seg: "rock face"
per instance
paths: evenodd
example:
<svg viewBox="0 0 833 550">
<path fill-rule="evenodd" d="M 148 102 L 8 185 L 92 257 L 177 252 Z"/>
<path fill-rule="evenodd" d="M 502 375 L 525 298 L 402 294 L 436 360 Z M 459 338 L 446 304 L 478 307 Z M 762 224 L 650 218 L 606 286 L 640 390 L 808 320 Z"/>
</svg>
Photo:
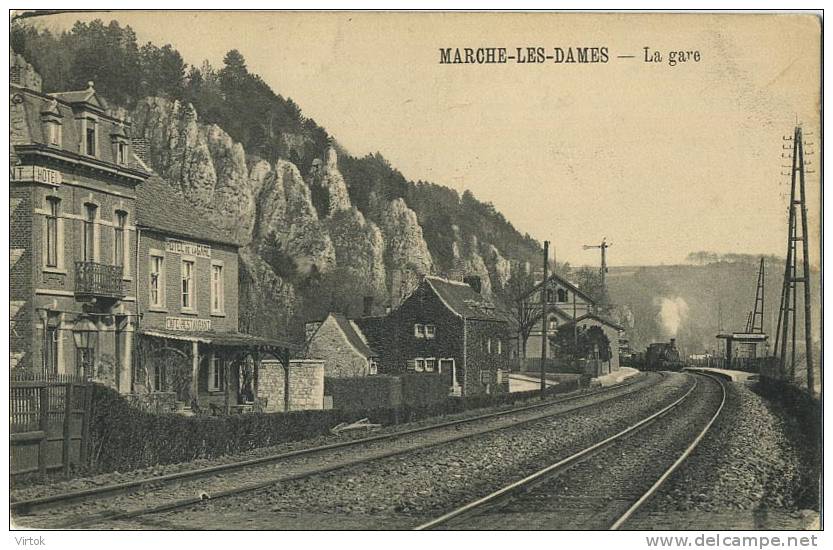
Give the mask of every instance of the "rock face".
<svg viewBox="0 0 833 550">
<path fill-rule="evenodd" d="M 19 86 L 37 91 L 41 91 L 42 87 L 42 78 L 26 60 L 22 55 L 17 54 L 9 47 L 10 82 Z"/>
<path fill-rule="evenodd" d="M 402 198 L 398 198 L 392 201 L 386 201 L 377 207 L 380 211 L 380 227 L 385 238 L 386 246 L 386 264 L 390 266 L 410 267 L 421 275 L 432 273 L 433 261 L 423 236 L 422 229 L 418 222 L 416 213 L 410 209 Z"/>
<path fill-rule="evenodd" d="M 387 292 L 386 288 L 385 241 L 381 231 L 378 226 L 371 221 L 367 221 L 362 213 L 354 207 L 334 214 L 327 224 L 336 250 L 336 262 L 338 266 L 343 267 L 356 275 L 358 279 L 367 282 L 368 290 L 378 297 L 386 296 Z"/>
<path fill-rule="evenodd" d="M 478 276 L 481 281 L 481 293 L 485 296 L 492 296 L 492 286 L 490 273 L 483 258 L 480 254 L 479 240 L 475 235 L 471 235 L 464 239 L 458 226 L 452 226 L 455 236 L 455 240 L 452 246 L 452 250 L 454 258 L 454 269 L 457 275 Z"/>
<path fill-rule="evenodd" d="M 334 147 L 330 146 L 327 150 L 324 162 L 316 158 L 310 172 L 310 186 L 313 191 L 321 194 L 323 211 L 318 212 L 323 217 L 329 217 L 338 212 L 349 209 L 351 205 L 346 183 L 338 168 L 338 158 Z"/>
<path fill-rule="evenodd" d="M 248 159 L 242 147 L 217 125 L 200 123 L 197 114 L 191 106 L 163 98 L 151 97 L 141 100 L 132 113 L 134 137 L 145 138 L 149 164 L 164 178 L 180 190 L 191 203 L 245 245 L 241 252 L 241 326 L 252 323 L 246 320 L 265 307 L 266 313 L 280 311 L 280 316 L 291 317 L 297 298 L 294 288 L 263 258 L 267 251 L 276 249 L 291 260 L 298 276 L 315 270 L 323 274 L 340 267 L 367 285 L 362 290 L 383 299 L 393 284 L 391 271 L 402 271 L 395 284 L 433 272 L 433 262 L 415 214 L 402 199 L 376 202 L 374 218 L 381 221 L 377 225 L 351 204 L 347 185 L 338 168 L 338 157 L 334 147 L 329 147 L 321 159 L 314 162 L 306 181 L 294 163 L 280 159 L 274 165 L 262 160 Z M 248 330 L 259 331 L 263 328 L 251 326 Z"/>
</svg>

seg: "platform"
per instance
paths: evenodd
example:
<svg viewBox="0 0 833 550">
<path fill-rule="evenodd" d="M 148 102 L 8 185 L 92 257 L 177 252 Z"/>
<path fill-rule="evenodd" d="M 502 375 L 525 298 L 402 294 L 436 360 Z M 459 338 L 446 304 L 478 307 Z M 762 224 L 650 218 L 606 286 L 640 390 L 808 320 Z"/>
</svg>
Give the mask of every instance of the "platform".
<svg viewBox="0 0 833 550">
<path fill-rule="evenodd" d="M 704 372 L 722 376 L 736 382 L 753 382 L 758 380 L 759 375 L 756 373 L 724 369 L 704 367 L 685 367 L 683 371 Z"/>
</svg>

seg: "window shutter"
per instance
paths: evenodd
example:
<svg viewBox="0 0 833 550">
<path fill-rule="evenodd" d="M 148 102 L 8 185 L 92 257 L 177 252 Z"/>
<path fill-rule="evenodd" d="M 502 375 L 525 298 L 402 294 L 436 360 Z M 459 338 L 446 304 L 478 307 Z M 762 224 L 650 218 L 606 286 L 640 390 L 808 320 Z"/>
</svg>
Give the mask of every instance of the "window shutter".
<svg viewBox="0 0 833 550">
<path fill-rule="evenodd" d="M 407 370 L 414 371 L 416 368 L 416 360 L 414 359 L 410 359 L 412 360 L 407 360 Z"/>
</svg>

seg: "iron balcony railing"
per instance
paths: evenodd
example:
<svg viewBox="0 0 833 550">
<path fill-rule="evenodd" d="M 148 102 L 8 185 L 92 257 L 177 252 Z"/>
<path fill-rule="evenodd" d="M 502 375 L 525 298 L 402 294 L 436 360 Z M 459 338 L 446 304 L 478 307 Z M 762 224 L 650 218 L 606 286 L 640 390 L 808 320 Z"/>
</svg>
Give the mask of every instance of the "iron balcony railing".
<svg viewBox="0 0 833 550">
<path fill-rule="evenodd" d="M 75 295 L 98 297 L 121 298 L 126 295 L 123 285 L 123 267 L 82 261 L 75 264 Z"/>
</svg>

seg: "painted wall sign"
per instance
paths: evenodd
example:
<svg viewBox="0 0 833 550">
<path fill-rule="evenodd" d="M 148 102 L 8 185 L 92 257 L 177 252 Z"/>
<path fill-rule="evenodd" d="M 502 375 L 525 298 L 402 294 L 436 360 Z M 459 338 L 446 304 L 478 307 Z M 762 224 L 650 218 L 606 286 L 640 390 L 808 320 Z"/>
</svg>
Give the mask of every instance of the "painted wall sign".
<svg viewBox="0 0 833 550">
<path fill-rule="evenodd" d="M 33 181 L 46 184 L 57 185 L 62 183 L 62 173 L 56 170 L 38 166 L 31 165 L 13 166 L 13 179 L 16 181 Z"/>
<path fill-rule="evenodd" d="M 168 252 L 205 258 L 211 258 L 211 249 L 210 245 L 199 244 L 190 242 L 168 239 L 166 242 L 166 249 Z"/>
<path fill-rule="evenodd" d="M 166 317 L 166 329 L 174 331 L 211 331 L 211 320 L 209 319 L 173 317 Z"/>
</svg>

